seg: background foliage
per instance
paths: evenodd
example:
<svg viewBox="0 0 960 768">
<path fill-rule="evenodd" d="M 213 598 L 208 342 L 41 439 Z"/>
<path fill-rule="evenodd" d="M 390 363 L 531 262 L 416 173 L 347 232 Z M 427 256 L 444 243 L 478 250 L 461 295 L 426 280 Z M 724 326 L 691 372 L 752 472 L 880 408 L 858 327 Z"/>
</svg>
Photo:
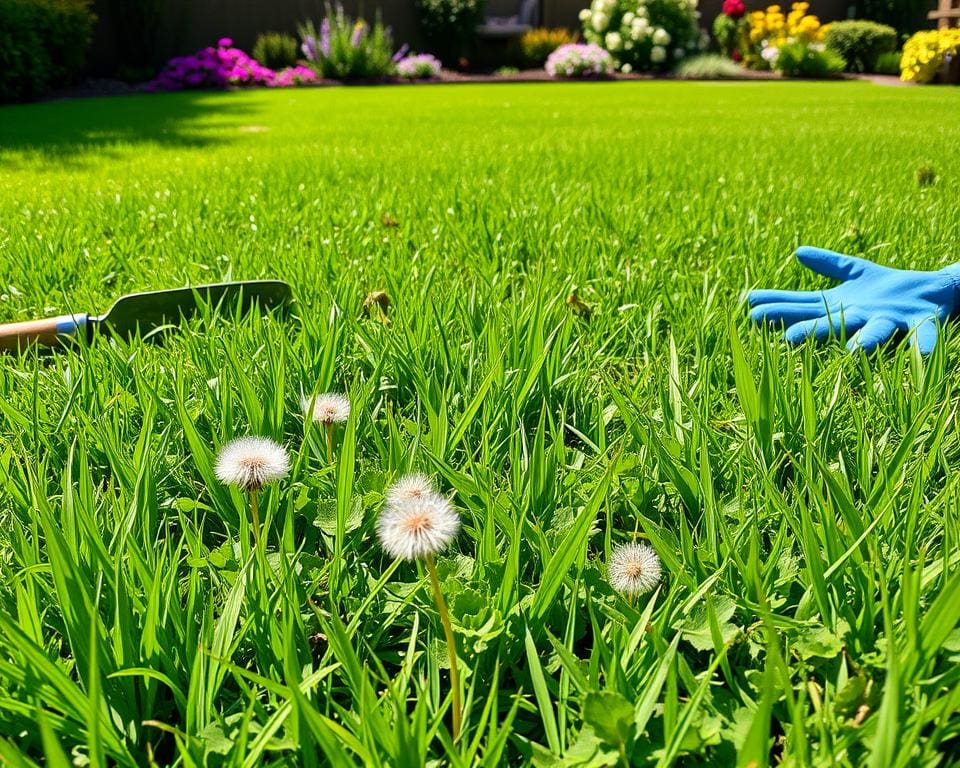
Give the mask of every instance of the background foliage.
<svg viewBox="0 0 960 768">
<path fill-rule="evenodd" d="M 896 30 L 892 27 L 868 21 L 848 20 L 830 23 L 824 38 L 825 44 L 841 55 L 845 59 L 847 70 L 858 72 L 875 72 L 880 56 L 896 51 L 898 47 Z"/>
<path fill-rule="evenodd" d="M 52 88 L 68 86 L 81 73 L 95 18 L 89 8 L 91 0 L 0 0 L 0 102 L 25 100 L 41 96 Z"/>
</svg>

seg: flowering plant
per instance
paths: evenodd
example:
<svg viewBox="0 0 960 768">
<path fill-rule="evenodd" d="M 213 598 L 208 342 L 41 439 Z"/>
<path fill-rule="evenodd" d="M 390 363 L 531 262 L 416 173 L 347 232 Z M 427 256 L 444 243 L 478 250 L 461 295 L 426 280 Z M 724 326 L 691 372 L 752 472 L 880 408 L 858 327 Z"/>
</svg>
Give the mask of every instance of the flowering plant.
<svg viewBox="0 0 960 768">
<path fill-rule="evenodd" d="M 216 47 L 210 46 L 192 55 L 172 58 L 147 89 L 151 91 L 162 90 L 171 91 L 196 88 L 225 88 L 233 86 L 262 85 L 273 87 L 288 87 L 311 83 L 317 80 L 316 73 L 309 68 L 299 65 L 276 71 L 264 66 L 241 50 L 233 47 L 231 38 L 221 38 Z"/>
<path fill-rule="evenodd" d="M 823 41 L 828 27 L 821 24 L 818 17 L 807 13 L 810 7 L 808 2 L 794 2 L 789 13 L 785 15 L 779 5 L 771 5 L 764 11 L 755 11 L 748 15 L 749 28 L 744 55 L 744 60 L 749 67 L 759 69 L 775 69 L 780 50 L 785 46 L 798 46 L 816 53 L 823 52 Z"/>
<path fill-rule="evenodd" d="M 697 22 L 700 13 L 696 10 L 697 0 L 593 0 L 590 7 L 581 11 L 580 15 L 585 39 L 606 49 L 614 59 L 616 66 L 623 72 L 642 69 L 664 69 L 700 47 L 700 35 Z"/>
<path fill-rule="evenodd" d="M 430 54 L 411 54 L 400 59 L 396 65 L 396 72 L 399 77 L 407 79 L 427 79 L 440 77 L 442 67 L 440 61 Z"/>
<path fill-rule="evenodd" d="M 734 20 L 737 20 L 743 17 L 745 13 L 745 6 L 742 0 L 725 0 L 722 7 L 722 13 Z"/>
<path fill-rule="evenodd" d="M 328 5 L 326 14 L 318 31 L 311 20 L 300 26 L 299 31 L 302 42 L 301 50 L 311 67 L 322 77 L 340 79 L 385 77 L 393 71 L 392 43 L 391 34 L 378 19 L 372 26 L 361 19 L 354 20 L 345 14 L 343 7 L 339 4 L 333 9 Z"/>
<path fill-rule="evenodd" d="M 274 87 L 286 87 L 295 86 L 313 83 L 318 80 L 317 74 L 311 68 L 301 65 L 291 67 L 287 67 L 277 72 L 272 82 L 267 85 Z"/>
<path fill-rule="evenodd" d="M 520 48 L 524 65 L 532 67 L 542 67 L 551 52 L 564 45 L 578 42 L 578 35 L 564 28 L 551 29 L 545 28 L 535 28 L 524 33 L 520 40 Z"/>
<path fill-rule="evenodd" d="M 220 38 L 216 47 L 210 46 L 192 55 L 172 58 L 149 86 L 149 90 L 178 90 L 190 88 L 225 88 L 229 86 L 252 85 L 272 85 L 275 77 L 274 71 L 260 64 L 241 50 L 234 47 L 231 38 Z"/>
<path fill-rule="evenodd" d="M 611 55 L 598 44 L 570 44 L 562 46 L 551 53 L 547 59 L 545 66 L 547 73 L 553 77 L 597 77 L 608 76 L 614 72 L 615 64 Z"/>
<path fill-rule="evenodd" d="M 901 80 L 910 82 L 927 83 L 931 81 L 945 64 L 949 63 L 960 54 L 960 28 L 945 28 L 918 32 L 908 39 L 903 48 L 900 64 L 901 72 Z"/>
<path fill-rule="evenodd" d="M 723 54 L 729 58 L 739 62 L 743 60 L 742 49 L 747 47 L 747 39 L 749 24 L 744 18 L 745 6 L 742 0 L 725 0 L 722 7 L 722 13 L 718 14 L 713 23 L 713 34 Z"/>
</svg>

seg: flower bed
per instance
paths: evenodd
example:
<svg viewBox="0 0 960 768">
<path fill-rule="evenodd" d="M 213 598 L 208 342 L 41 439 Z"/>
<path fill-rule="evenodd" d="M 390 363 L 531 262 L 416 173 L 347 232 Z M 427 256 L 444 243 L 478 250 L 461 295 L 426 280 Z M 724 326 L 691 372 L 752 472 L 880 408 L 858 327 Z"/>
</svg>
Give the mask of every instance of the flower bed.
<svg viewBox="0 0 960 768">
<path fill-rule="evenodd" d="M 216 47 L 212 46 L 203 49 L 195 54 L 171 59 L 155 80 L 148 84 L 147 89 L 170 91 L 195 88 L 211 88 L 220 89 L 228 87 L 253 86 L 285 87 L 310 83 L 318 80 L 315 72 L 309 68 L 300 66 L 286 68 L 277 72 L 262 65 L 238 48 L 233 47 L 233 41 L 229 38 L 220 38 Z"/>
<path fill-rule="evenodd" d="M 901 79 L 906 82 L 927 83 L 933 80 L 946 64 L 953 63 L 960 54 L 960 28 L 946 28 L 915 33 L 904 45 L 901 61 Z"/>
</svg>

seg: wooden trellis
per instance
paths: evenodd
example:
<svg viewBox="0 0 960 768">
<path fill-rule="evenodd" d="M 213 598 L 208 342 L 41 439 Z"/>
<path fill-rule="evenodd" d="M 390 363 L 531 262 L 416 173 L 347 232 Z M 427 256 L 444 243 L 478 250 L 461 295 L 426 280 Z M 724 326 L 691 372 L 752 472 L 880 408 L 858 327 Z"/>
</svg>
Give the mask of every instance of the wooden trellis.
<svg viewBox="0 0 960 768">
<path fill-rule="evenodd" d="M 928 13 L 928 19 L 933 20 L 937 20 L 939 29 L 960 25 L 960 0 L 938 0 L 938 9 Z"/>
<path fill-rule="evenodd" d="M 938 29 L 944 29 L 960 25 L 960 0 L 938 0 L 938 9 L 928 12 L 928 19 L 937 21 Z M 960 56 L 956 56 L 946 62 L 940 75 L 943 81 L 949 83 L 960 83 Z"/>
</svg>

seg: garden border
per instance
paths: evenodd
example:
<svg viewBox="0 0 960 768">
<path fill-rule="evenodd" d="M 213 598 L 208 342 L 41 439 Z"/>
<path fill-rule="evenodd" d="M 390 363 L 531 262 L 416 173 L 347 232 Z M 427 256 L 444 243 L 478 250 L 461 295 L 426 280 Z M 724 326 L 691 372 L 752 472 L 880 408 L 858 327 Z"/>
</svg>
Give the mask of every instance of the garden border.
<svg viewBox="0 0 960 768">
<path fill-rule="evenodd" d="M 637 74 L 616 74 L 604 77 L 582 78 L 555 78 L 540 70 L 529 70 L 509 75 L 485 74 L 464 74 L 445 71 L 443 77 L 419 80 L 406 80 L 399 78 L 345 81 L 335 80 L 324 80 L 296 86 L 297 89 L 340 87 L 437 86 L 448 85 L 502 83 L 507 84 L 543 83 L 652 82 L 658 81 L 683 82 L 823 82 L 865 81 L 884 86 L 911 86 L 917 84 L 903 81 L 896 76 L 852 73 L 844 73 L 836 78 L 812 80 L 801 78 L 788 78 L 772 72 L 747 70 L 735 77 L 723 77 L 685 78 L 670 74 L 658 75 L 641 73 Z M 120 81 L 105 79 L 88 79 L 77 86 L 52 92 L 39 101 L 44 102 L 81 98 L 95 98 L 146 93 L 143 85 L 130 85 Z M 210 92 L 253 90 L 252 87 L 241 86 L 224 89 L 205 89 Z"/>
</svg>

